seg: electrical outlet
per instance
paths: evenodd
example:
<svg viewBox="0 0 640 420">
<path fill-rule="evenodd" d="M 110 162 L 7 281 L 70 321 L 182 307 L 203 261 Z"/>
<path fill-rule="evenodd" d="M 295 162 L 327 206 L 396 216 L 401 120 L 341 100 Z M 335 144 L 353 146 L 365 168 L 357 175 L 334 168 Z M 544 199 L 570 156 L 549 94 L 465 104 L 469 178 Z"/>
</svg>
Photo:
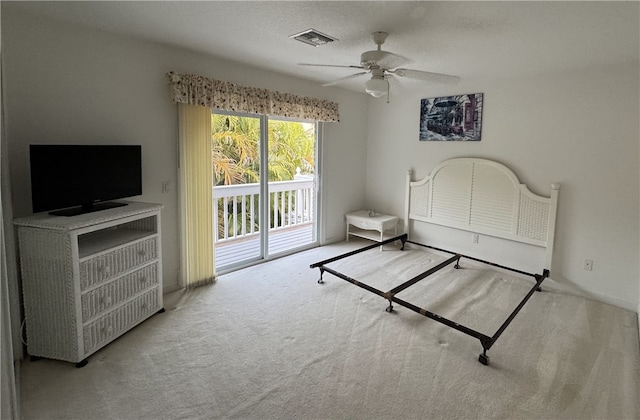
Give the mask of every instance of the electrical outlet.
<svg viewBox="0 0 640 420">
<path fill-rule="evenodd" d="M 472 241 L 474 244 L 478 244 L 479 242 L 479 234 L 475 234 L 475 232 L 472 236 Z"/>
<path fill-rule="evenodd" d="M 584 262 L 584 270 L 588 271 L 592 271 L 593 269 L 593 260 L 587 259 L 585 259 Z"/>
</svg>

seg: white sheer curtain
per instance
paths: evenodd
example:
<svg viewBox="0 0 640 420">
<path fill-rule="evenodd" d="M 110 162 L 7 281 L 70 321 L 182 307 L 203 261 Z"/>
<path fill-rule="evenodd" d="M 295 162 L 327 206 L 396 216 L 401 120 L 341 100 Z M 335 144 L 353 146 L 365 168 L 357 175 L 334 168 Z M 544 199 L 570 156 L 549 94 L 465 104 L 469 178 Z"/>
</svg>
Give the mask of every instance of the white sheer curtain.
<svg viewBox="0 0 640 420">
<path fill-rule="evenodd" d="M 180 189 L 181 249 L 181 274 L 183 285 L 190 288 L 213 282 L 215 277 L 213 222 L 213 178 L 211 138 L 211 109 L 207 107 L 183 104 L 178 104 L 179 123 Z"/>
</svg>

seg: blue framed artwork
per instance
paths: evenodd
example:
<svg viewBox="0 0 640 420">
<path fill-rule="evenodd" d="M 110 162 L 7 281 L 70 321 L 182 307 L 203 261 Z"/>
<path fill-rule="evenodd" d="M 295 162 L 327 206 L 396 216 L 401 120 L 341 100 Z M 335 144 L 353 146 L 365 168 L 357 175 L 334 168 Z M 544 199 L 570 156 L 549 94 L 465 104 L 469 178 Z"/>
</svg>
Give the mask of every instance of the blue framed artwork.
<svg viewBox="0 0 640 420">
<path fill-rule="evenodd" d="M 420 126 L 419 141 L 481 141 L 483 99 L 483 93 L 475 93 L 451 96 L 427 98 L 421 100 L 420 109 Z"/>
</svg>

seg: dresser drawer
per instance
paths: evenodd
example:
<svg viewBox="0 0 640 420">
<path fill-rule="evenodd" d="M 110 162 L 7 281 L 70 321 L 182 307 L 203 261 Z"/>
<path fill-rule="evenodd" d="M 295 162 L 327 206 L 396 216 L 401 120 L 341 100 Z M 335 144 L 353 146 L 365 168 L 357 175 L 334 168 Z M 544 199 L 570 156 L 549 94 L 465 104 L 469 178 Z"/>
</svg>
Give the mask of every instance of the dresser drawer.
<svg viewBox="0 0 640 420">
<path fill-rule="evenodd" d="M 152 315 L 160 309 L 158 302 L 158 290 L 151 290 L 142 295 L 123 306 L 88 324 L 83 328 L 84 346 L 84 354 L 87 355 L 96 350 L 145 319 Z"/>
<path fill-rule="evenodd" d="M 80 263 L 80 280 L 81 290 L 85 290 L 92 286 L 100 284 L 127 271 L 152 260 L 158 258 L 157 251 L 157 239 L 154 237 L 115 250 L 86 260 Z"/>
<path fill-rule="evenodd" d="M 375 230 L 379 230 L 382 228 L 381 227 L 380 223 L 374 220 L 369 220 L 362 218 L 349 218 L 348 223 L 352 225 L 361 229 Z"/>
<path fill-rule="evenodd" d="M 158 263 L 156 262 L 132 273 L 122 277 L 89 292 L 82 294 L 81 302 L 83 322 L 86 322 L 102 313 L 107 311 L 150 287 L 158 285 Z"/>
</svg>

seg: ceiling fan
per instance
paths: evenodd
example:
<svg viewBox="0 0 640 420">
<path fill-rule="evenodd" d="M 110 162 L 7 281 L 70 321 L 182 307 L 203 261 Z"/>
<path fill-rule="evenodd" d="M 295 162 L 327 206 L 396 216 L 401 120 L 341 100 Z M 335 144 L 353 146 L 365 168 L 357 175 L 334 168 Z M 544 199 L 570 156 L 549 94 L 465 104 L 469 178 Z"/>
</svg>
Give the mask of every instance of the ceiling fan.
<svg viewBox="0 0 640 420">
<path fill-rule="evenodd" d="M 377 46 L 377 50 L 367 51 L 361 54 L 360 61 L 360 65 L 340 65 L 299 63 L 299 65 L 306 66 L 311 66 L 345 68 L 363 69 L 364 71 L 357 73 L 323 84 L 323 86 L 330 86 L 335 84 L 371 73 L 371 78 L 365 82 L 365 91 L 372 96 L 377 98 L 389 94 L 389 79 L 395 76 L 404 77 L 432 82 L 453 84 L 459 82 L 459 77 L 448 75 L 418 70 L 415 70 L 399 67 L 412 62 L 409 59 L 397 54 L 382 50 L 381 47 L 389 34 L 385 32 L 377 31 L 372 33 L 373 41 Z"/>
</svg>

